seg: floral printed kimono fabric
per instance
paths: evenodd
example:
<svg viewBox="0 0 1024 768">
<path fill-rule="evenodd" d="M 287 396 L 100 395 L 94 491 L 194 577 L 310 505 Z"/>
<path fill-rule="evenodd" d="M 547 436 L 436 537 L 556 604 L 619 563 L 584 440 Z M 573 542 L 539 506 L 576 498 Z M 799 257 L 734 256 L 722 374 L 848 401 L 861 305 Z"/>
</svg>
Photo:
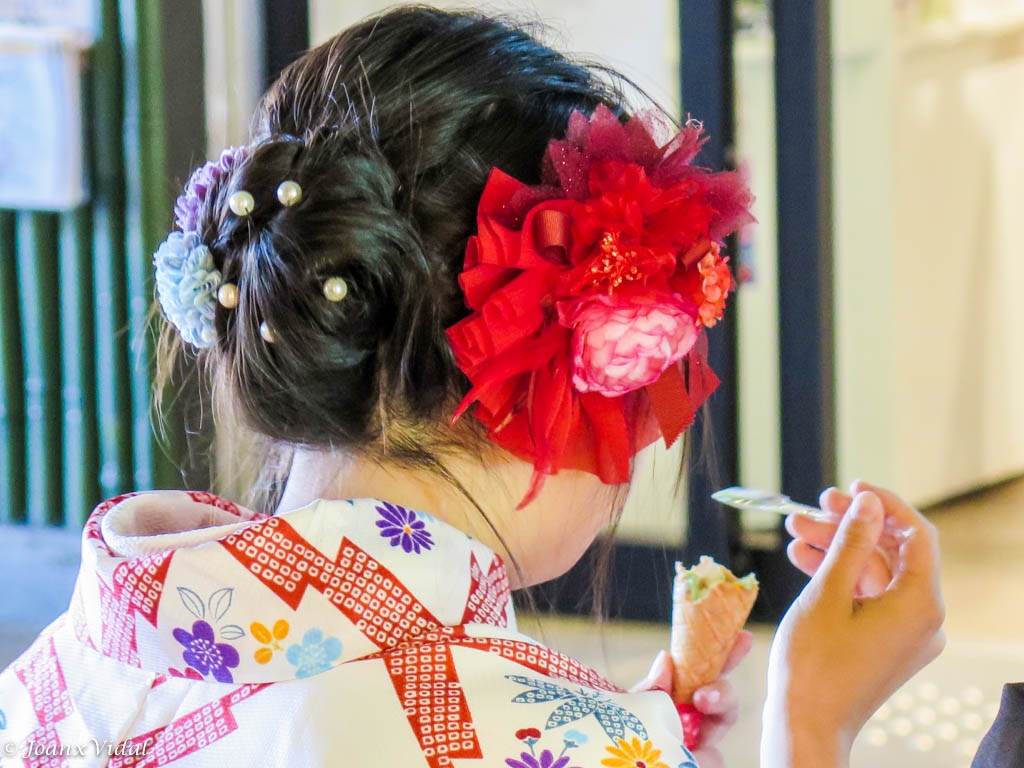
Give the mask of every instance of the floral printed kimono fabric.
<svg viewBox="0 0 1024 768">
<path fill-rule="evenodd" d="M 506 572 L 501 559 L 483 545 L 431 516 L 378 500 L 324 501 L 268 518 L 206 493 L 156 492 L 118 498 L 98 507 L 83 533 L 83 561 L 71 605 L 0 678 L 0 764 L 34 766 L 336 766 L 568 768 L 696 768 L 682 744 L 681 725 L 669 697 L 662 692 L 626 693 L 580 663 L 550 650 L 516 631 Z"/>
</svg>

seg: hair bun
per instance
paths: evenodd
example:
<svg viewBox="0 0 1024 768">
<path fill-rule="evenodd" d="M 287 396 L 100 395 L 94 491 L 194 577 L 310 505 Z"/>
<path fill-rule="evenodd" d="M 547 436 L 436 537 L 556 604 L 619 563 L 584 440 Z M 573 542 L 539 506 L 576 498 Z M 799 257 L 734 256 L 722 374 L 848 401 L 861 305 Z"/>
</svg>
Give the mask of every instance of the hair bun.
<svg viewBox="0 0 1024 768">
<path fill-rule="evenodd" d="M 216 197 L 219 210 L 207 212 L 218 227 L 214 248 L 223 255 L 223 279 L 238 286 L 240 297 L 235 311 L 222 313 L 222 347 L 231 362 L 230 374 L 246 416 L 256 428 L 278 439 L 299 443 L 364 442 L 376 438 L 378 401 L 408 400 L 416 410 L 438 406 L 436 394 L 446 389 L 426 381 L 445 369 L 442 325 L 431 299 L 432 271 L 411 220 L 395 206 L 401 184 L 386 159 L 355 130 L 335 133 L 308 144 L 287 136 L 258 143 Z M 252 210 L 244 217 L 234 215 L 223 202 L 242 190 L 253 196 Z M 345 288 L 342 300 L 325 292 L 325 282 L 340 279 Z M 285 190 L 291 203 L 285 206 L 279 198 L 285 182 L 298 186 Z"/>
</svg>

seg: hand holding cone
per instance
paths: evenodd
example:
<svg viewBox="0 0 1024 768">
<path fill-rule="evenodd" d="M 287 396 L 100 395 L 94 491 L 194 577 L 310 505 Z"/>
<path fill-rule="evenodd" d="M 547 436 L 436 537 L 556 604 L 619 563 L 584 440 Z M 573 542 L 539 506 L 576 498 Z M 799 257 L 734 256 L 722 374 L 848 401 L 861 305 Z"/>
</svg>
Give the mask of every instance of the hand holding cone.
<svg viewBox="0 0 1024 768">
<path fill-rule="evenodd" d="M 701 557 L 699 564 L 688 570 L 677 562 L 674 584 L 670 653 L 673 659 L 674 675 L 672 695 L 683 720 L 691 726 L 686 729 L 687 747 L 692 749 L 698 739 L 699 727 L 693 727 L 693 721 L 699 721 L 699 713 L 692 706 L 694 691 L 717 680 L 756 600 L 758 589 L 756 578 L 752 574 L 740 579 L 709 557 Z"/>
</svg>

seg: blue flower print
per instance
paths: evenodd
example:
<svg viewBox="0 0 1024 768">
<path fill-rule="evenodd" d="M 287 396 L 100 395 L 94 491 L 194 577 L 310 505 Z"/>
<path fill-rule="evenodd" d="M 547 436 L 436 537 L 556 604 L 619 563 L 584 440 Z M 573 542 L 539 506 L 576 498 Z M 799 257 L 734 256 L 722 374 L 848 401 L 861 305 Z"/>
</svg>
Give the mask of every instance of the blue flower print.
<svg viewBox="0 0 1024 768">
<path fill-rule="evenodd" d="M 204 676 L 212 674 L 215 680 L 224 683 L 233 683 L 233 677 L 229 669 L 239 666 L 240 658 L 236 648 L 224 643 L 216 643 L 213 629 L 208 622 L 200 620 L 193 623 L 191 633 L 182 628 L 174 628 L 173 633 L 174 638 L 185 647 L 182 656 L 186 663 Z"/>
<path fill-rule="evenodd" d="M 604 693 L 579 687 L 574 690 L 542 680 L 532 679 L 516 675 L 505 675 L 507 679 L 532 689 L 522 693 L 512 699 L 512 703 L 532 704 L 550 702 L 562 702 L 549 716 L 544 729 L 549 730 L 573 723 L 593 715 L 611 740 L 625 738 L 628 729 L 644 740 L 648 738 L 646 729 L 640 720 L 632 713 L 615 703 Z"/>
<path fill-rule="evenodd" d="M 6 729 L 7 725 L 6 715 L 3 710 L 0 710 L 0 730 Z"/>
<path fill-rule="evenodd" d="M 585 734 L 575 729 L 571 729 L 564 734 L 563 737 L 568 748 L 573 748 L 583 746 L 589 741 L 589 737 Z"/>
<path fill-rule="evenodd" d="M 311 628 L 304 635 L 301 644 L 294 644 L 288 647 L 286 654 L 287 660 L 297 668 L 296 677 L 303 678 L 312 676 L 330 669 L 332 665 L 342 654 L 342 642 L 337 638 L 331 637 L 324 640 L 322 631 L 318 628 Z"/>
<path fill-rule="evenodd" d="M 684 751 L 687 755 L 687 759 L 682 763 L 679 764 L 678 768 L 699 768 L 698 764 L 694 760 L 687 749 L 683 747 Z"/>
<path fill-rule="evenodd" d="M 376 508 L 382 519 L 376 521 L 381 537 L 389 539 L 392 547 L 401 546 L 406 553 L 414 552 L 418 554 L 423 550 L 428 550 L 432 548 L 434 543 L 430 534 L 426 529 L 424 521 L 419 518 L 416 513 L 403 507 L 385 502 L 381 502 Z"/>
</svg>

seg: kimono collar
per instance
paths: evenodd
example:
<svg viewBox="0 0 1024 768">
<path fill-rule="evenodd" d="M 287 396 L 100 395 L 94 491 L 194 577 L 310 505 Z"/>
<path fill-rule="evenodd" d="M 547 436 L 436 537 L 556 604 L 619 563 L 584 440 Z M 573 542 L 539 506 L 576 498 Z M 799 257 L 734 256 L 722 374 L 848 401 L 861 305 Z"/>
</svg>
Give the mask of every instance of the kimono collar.
<svg viewBox="0 0 1024 768">
<path fill-rule="evenodd" d="M 123 496 L 100 505 L 90 517 L 83 534 L 83 560 L 69 612 L 77 637 L 95 650 L 128 665 L 163 674 L 228 683 L 262 683 L 310 676 L 347 662 L 365 658 L 441 628 L 480 625 L 516 629 L 507 573 L 501 558 L 484 545 L 430 515 L 376 499 L 317 501 L 303 508 L 273 516 L 264 516 L 207 493 L 165 491 Z"/>
</svg>

